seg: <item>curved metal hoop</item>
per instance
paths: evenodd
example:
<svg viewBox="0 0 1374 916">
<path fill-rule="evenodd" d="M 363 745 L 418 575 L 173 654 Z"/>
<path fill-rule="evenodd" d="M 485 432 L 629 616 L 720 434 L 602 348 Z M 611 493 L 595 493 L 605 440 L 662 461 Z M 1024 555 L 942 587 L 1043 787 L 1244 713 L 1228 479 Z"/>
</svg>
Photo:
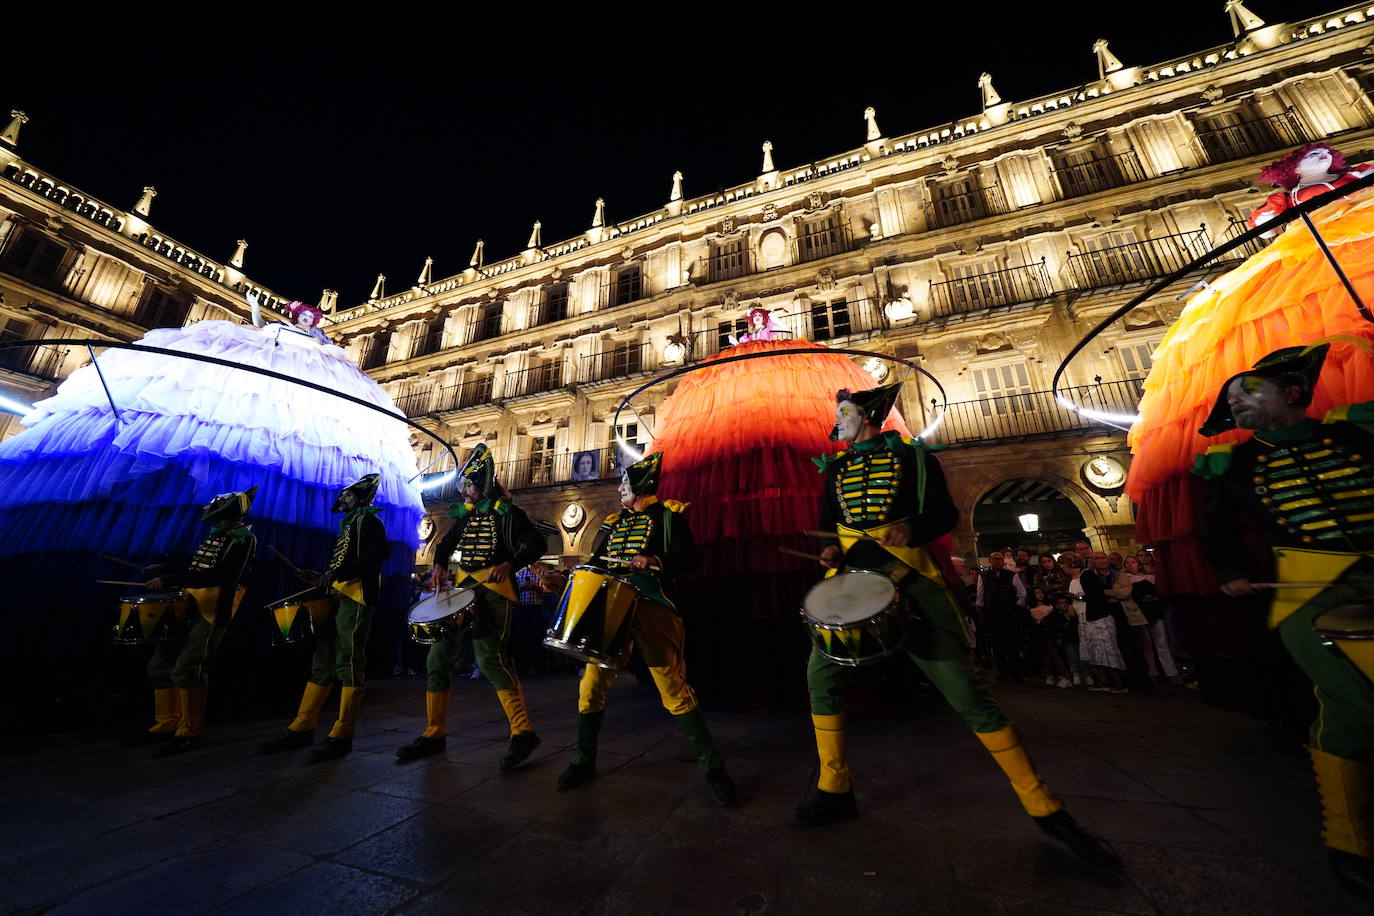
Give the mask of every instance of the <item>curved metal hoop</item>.
<svg viewBox="0 0 1374 916">
<path fill-rule="evenodd" d="M 280 381 L 308 388 L 333 397 L 345 400 L 378 413 L 390 419 L 402 422 L 435 440 L 447 450 L 456 468 L 461 466 L 456 453 L 452 446 L 437 435 L 409 418 L 353 396 L 336 391 L 319 384 L 290 376 L 271 370 L 246 365 L 217 357 L 128 342 L 85 338 L 68 338 L 64 339 L 43 339 L 0 342 L 0 351 L 21 347 L 49 345 L 54 346 L 78 346 L 122 349 L 193 360 L 262 375 Z"/>
<path fill-rule="evenodd" d="M 1304 221 L 1351 296 L 1358 311 L 1367 321 L 1374 322 L 1374 316 L 1361 300 L 1332 256 L 1308 215 L 1318 209 L 1374 184 L 1374 173 L 1312 198 L 1287 210 L 1275 218 L 1220 245 L 1158 281 L 1104 318 L 1072 347 L 1056 369 L 1052 381 L 1052 393 L 1057 403 L 1066 409 L 1126 431 L 1130 426 L 1119 426 L 1116 421 L 1132 424 L 1140 418 L 1100 412 L 1075 404 L 1060 394 L 1060 382 L 1069 364 L 1083 349 L 1111 325 L 1179 279 L 1207 265 L 1219 257 L 1256 239 L 1277 227 L 1299 219 Z"/>
<path fill-rule="evenodd" d="M 621 413 L 630 403 L 637 396 L 650 388 L 682 375 L 731 362 L 788 355 L 819 355 L 842 354 L 870 357 L 902 365 L 928 378 L 939 391 L 941 402 L 939 414 L 919 435 L 923 436 L 933 433 L 943 420 L 947 409 L 947 395 L 942 385 L 936 377 L 922 367 L 909 360 L 876 352 L 849 348 L 829 348 L 822 350 L 807 348 L 790 348 L 785 349 L 723 357 L 676 368 L 656 376 L 624 397 L 616 409 L 612 423 L 613 429 L 618 428 Z M 623 449 L 629 449 L 628 444 L 616 438 L 618 443 Z"/>
</svg>

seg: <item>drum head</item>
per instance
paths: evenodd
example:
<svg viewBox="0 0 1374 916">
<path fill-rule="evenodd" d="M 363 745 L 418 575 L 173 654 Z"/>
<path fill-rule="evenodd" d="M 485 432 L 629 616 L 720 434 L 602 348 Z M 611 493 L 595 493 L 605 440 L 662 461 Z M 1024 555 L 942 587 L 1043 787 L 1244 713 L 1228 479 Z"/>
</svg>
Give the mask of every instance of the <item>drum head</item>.
<svg viewBox="0 0 1374 916">
<path fill-rule="evenodd" d="M 823 580 L 811 589 L 804 600 L 804 612 L 809 619 L 824 626 L 839 627 L 855 625 L 871 618 L 889 606 L 895 597 L 895 586 L 892 580 L 884 574 L 864 571 L 849 571 Z"/>
<path fill-rule="evenodd" d="M 1344 634 L 1351 638 L 1368 639 L 1374 636 L 1374 606 L 1366 604 L 1351 604 L 1337 607 L 1317 616 L 1314 622 L 1315 626 L 1319 631 L 1339 636 Z"/>
<path fill-rule="evenodd" d="M 476 601 L 476 592 L 472 589 L 465 588 L 437 592 L 424 598 L 408 611 L 408 621 L 412 623 L 426 623 L 448 617 L 463 610 Z"/>
</svg>

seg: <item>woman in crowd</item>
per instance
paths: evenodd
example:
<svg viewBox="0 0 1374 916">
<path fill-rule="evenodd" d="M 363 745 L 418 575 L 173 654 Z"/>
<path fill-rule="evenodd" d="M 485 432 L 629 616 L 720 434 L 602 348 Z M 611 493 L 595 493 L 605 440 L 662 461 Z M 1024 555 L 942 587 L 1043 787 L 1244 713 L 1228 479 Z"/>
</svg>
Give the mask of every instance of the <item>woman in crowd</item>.
<svg viewBox="0 0 1374 916">
<path fill-rule="evenodd" d="M 1085 603 L 1084 615 L 1080 622 L 1080 651 L 1083 662 L 1088 665 L 1095 683 L 1091 690 L 1103 690 L 1113 693 L 1127 693 L 1121 674 L 1126 667 L 1117 643 L 1116 625 L 1112 615 L 1111 603 L 1130 598 L 1130 583 L 1124 573 L 1118 574 L 1111 570 L 1107 554 L 1094 550 L 1091 560 L 1092 568 L 1084 571 L 1071 585 L 1071 594 L 1076 586 Z"/>
<path fill-rule="evenodd" d="M 1137 638 L 1151 678 L 1159 679 L 1161 675 L 1171 683 L 1178 683 L 1178 671 L 1170 650 L 1163 617 L 1163 605 L 1155 586 L 1155 575 L 1145 571 L 1137 557 L 1126 557 L 1125 562 L 1125 572 L 1132 585 L 1132 599 L 1139 608 L 1147 622 L 1145 626 L 1132 626 L 1132 632 Z"/>
</svg>

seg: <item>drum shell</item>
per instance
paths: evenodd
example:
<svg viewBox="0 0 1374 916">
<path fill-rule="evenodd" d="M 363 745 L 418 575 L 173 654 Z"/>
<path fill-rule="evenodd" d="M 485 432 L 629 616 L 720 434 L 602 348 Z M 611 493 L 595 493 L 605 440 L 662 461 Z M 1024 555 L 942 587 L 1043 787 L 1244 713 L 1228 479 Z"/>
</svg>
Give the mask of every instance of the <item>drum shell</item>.
<svg viewBox="0 0 1374 916">
<path fill-rule="evenodd" d="M 304 600 L 296 599 L 277 602 L 264 608 L 272 617 L 271 648 L 281 648 L 295 644 L 309 636 L 327 636 L 332 632 L 333 608 L 332 602 L 326 597 Z"/>
<path fill-rule="evenodd" d="M 412 640 L 421 645 L 432 645 L 453 637 L 473 627 L 477 621 L 476 593 L 471 589 L 458 589 L 440 599 L 433 595 L 426 597 L 411 608 L 407 615 L 407 624 Z M 424 620 L 414 620 L 414 611 L 436 600 L 443 600 L 453 605 L 453 612 L 445 616 Z"/>
<path fill-rule="evenodd" d="M 118 645 L 136 646 L 160 642 L 174 637 L 182 631 L 189 615 L 193 611 L 194 603 L 184 591 L 173 591 L 127 596 L 120 601 L 119 617 L 114 628 L 113 642 Z"/>
<path fill-rule="evenodd" d="M 601 668 L 617 671 L 626 665 L 631 651 L 633 622 L 641 596 L 639 590 L 631 583 L 593 567 L 577 566 L 571 573 L 558 606 L 558 616 L 544 639 L 545 647 Z"/>
<path fill-rule="evenodd" d="M 905 603 L 894 584 L 889 595 L 885 593 L 886 603 L 876 608 L 868 617 L 851 620 L 841 624 L 819 620 L 802 607 L 801 613 L 817 652 L 834 664 L 849 667 L 857 667 L 879 663 L 902 649 L 910 619 Z M 888 582 L 892 581 L 884 574 L 860 570 L 853 570 L 822 581 L 809 592 L 805 601 L 811 602 L 818 589 L 835 587 L 844 576 L 880 577 Z"/>
<path fill-rule="evenodd" d="M 1351 662 L 1369 681 L 1374 682 L 1374 606 L 1351 605 L 1338 608 L 1317 617 L 1314 626 L 1326 645 Z"/>
</svg>

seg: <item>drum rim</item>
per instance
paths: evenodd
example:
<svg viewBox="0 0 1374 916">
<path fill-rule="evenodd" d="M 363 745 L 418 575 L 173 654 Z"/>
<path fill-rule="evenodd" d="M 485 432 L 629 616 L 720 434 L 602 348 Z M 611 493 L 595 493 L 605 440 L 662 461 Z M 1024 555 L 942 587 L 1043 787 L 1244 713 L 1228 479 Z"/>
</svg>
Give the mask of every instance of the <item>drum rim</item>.
<svg viewBox="0 0 1374 916">
<path fill-rule="evenodd" d="M 183 590 L 178 589 L 170 592 L 158 592 L 127 596 L 121 599 L 120 604 L 135 604 L 150 603 L 154 601 L 165 602 L 174 602 L 186 598 L 188 594 Z"/>
<path fill-rule="evenodd" d="M 834 576 L 827 577 L 814 584 L 803 598 L 803 604 L 800 611 L 805 620 L 813 626 L 831 631 L 856 629 L 890 612 L 901 597 L 898 585 L 890 576 L 883 572 L 859 568 L 842 570 Z M 881 610 L 866 617 L 843 623 L 827 623 L 816 619 L 808 611 L 805 602 L 813 590 L 849 576 L 870 576 L 882 579 L 891 590 L 890 600 Z"/>
</svg>

